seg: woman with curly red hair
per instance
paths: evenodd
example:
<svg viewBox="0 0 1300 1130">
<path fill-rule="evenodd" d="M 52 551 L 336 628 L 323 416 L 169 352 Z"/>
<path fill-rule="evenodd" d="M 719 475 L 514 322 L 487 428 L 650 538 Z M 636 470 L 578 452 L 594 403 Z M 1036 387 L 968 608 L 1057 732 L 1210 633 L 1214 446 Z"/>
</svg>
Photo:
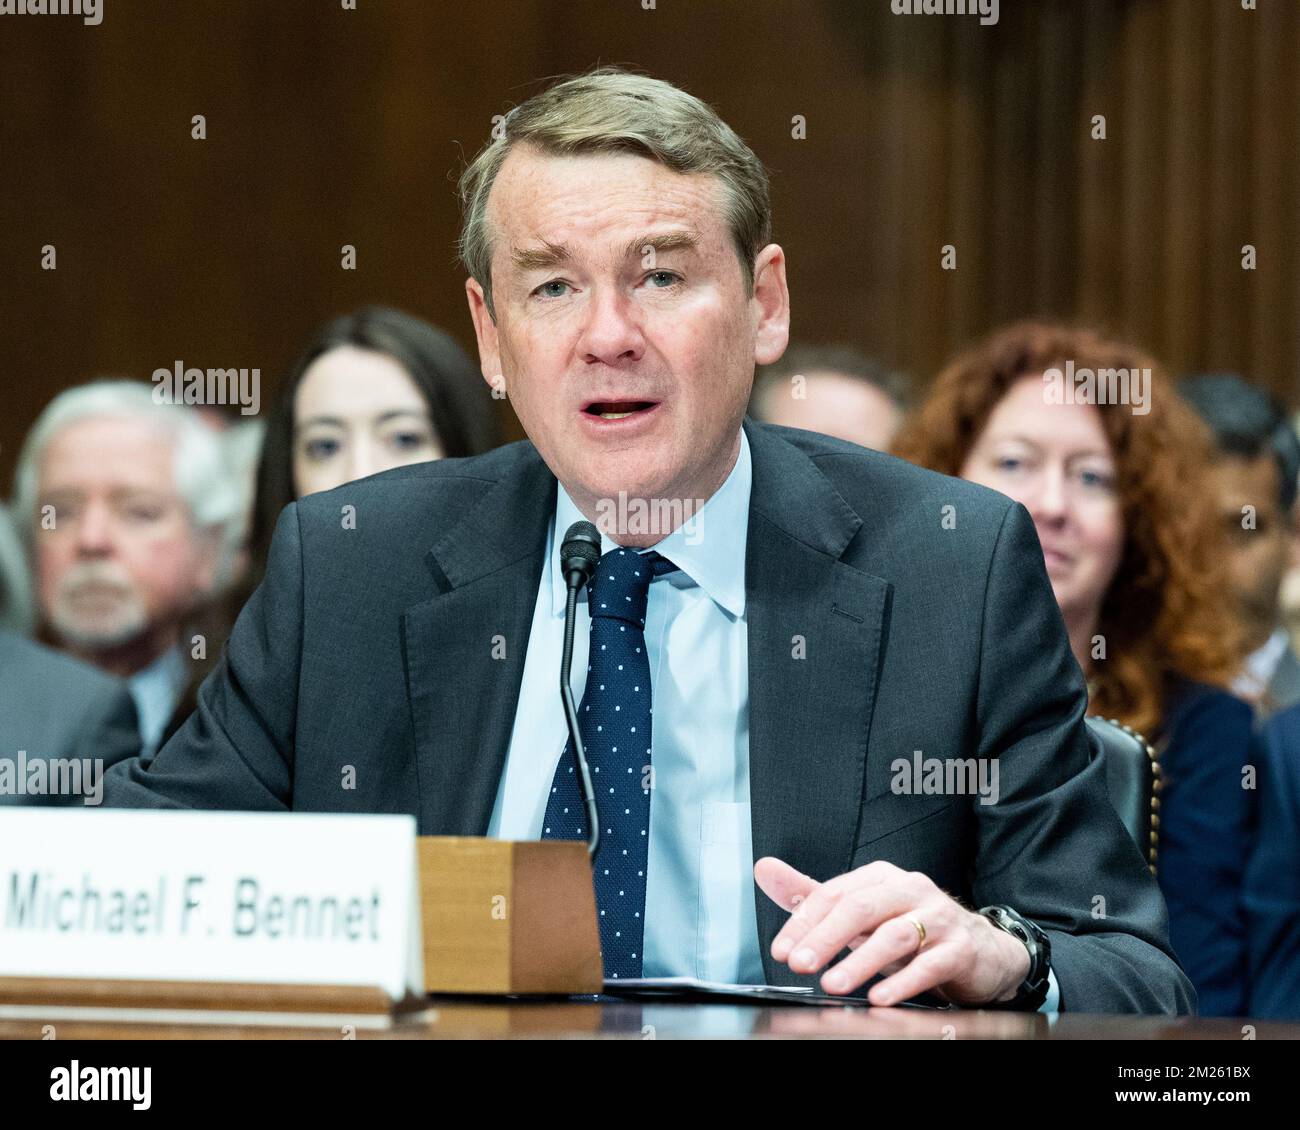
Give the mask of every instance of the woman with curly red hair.
<svg viewBox="0 0 1300 1130">
<path fill-rule="evenodd" d="M 1078 662 L 1088 679 L 1090 713 L 1117 719 L 1145 734 L 1161 752 L 1162 786 L 1156 874 L 1169 905 L 1171 942 L 1197 989 L 1204 1015 L 1243 1015 L 1247 1007 L 1245 936 L 1240 903 L 1241 882 L 1253 835 L 1253 796 L 1242 770 L 1251 760 L 1252 716 L 1249 706 L 1225 692 L 1245 656 L 1216 546 L 1221 533 L 1202 476 L 1210 454 L 1208 435 L 1194 413 L 1165 384 L 1157 362 L 1133 347 L 1090 331 L 1044 322 L 1025 322 L 1002 329 L 956 357 L 936 378 L 926 399 L 896 441 L 895 453 L 921 465 L 991 487 L 1024 504 L 1035 521 L 1047 570 Z"/>
</svg>

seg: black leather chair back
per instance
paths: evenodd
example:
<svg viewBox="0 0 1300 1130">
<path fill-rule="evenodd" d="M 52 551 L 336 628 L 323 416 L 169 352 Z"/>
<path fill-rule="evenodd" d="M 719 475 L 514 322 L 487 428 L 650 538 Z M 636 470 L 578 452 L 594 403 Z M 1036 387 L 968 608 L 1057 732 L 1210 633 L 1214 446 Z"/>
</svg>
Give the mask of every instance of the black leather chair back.
<svg viewBox="0 0 1300 1130">
<path fill-rule="evenodd" d="M 1089 715 L 1085 722 L 1096 740 L 1093 744 L 1094 757 L 1101 756 L 1104 761 L 1109 796 L 1122 821 L 1146 858 L 1152 872 L 1156 872 L 1160 771 L 1156 752 L 1141 734 L 1116 721 Z"/>
</svg>

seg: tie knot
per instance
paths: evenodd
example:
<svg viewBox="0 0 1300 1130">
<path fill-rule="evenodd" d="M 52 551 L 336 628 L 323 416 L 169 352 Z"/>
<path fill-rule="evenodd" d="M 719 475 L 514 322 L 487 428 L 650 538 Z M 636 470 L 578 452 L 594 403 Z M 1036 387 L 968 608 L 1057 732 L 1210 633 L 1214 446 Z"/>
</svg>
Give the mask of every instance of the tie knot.
<svg viewBox="0 0 1300 1130">
<path fill-rule="evenodd" d="M 653 578 L 675 571 L 677 567 L 668 559 L 653 551 L 642 553 L 632 549 L 616 548 L 601 557 L 589 586 L 589 613 L 592 618 L 609 618 L 623 620 L 644 630 L 648 590 Z"/>
</svg>

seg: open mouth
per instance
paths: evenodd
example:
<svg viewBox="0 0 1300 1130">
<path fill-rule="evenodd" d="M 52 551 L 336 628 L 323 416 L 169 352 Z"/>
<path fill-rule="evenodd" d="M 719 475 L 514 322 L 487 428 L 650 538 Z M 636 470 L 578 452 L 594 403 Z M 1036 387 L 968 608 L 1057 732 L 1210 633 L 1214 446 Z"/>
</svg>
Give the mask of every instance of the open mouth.
<svg viewBox="0 0 1300 1130">
<path fill-rule="evenodd" d="M 656 407 L 657 402 L 647 401 L 596 401 L 587 405 L 583 410 L 587 414 L 607 420 L 621 420 Z"/>
</svg>

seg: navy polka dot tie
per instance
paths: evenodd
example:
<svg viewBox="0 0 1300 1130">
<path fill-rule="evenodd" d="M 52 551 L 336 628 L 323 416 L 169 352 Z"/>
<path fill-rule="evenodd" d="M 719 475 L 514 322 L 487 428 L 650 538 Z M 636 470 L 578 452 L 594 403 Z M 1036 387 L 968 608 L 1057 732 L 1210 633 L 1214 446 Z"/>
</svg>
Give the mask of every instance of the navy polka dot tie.
<svg viewBox="0 0 1300 1130">
<path fill-rule="evenodd" d="M 601 823 L 601 839 L 593 865 L 605 978 L 641 977 L 651 796 L 651 681 L 644 634 L 648 592 L 652 578 L 675 571 L 677 567 L 659 554 L 619 548 L 602 555 L 589 586 L 590 648 L 586 687 L 577 713 Z M 588 831 L 572 742 L 567 743 L 558 763 L 544 819 L 543 839 L 587 839 Z"/>
</svg>

